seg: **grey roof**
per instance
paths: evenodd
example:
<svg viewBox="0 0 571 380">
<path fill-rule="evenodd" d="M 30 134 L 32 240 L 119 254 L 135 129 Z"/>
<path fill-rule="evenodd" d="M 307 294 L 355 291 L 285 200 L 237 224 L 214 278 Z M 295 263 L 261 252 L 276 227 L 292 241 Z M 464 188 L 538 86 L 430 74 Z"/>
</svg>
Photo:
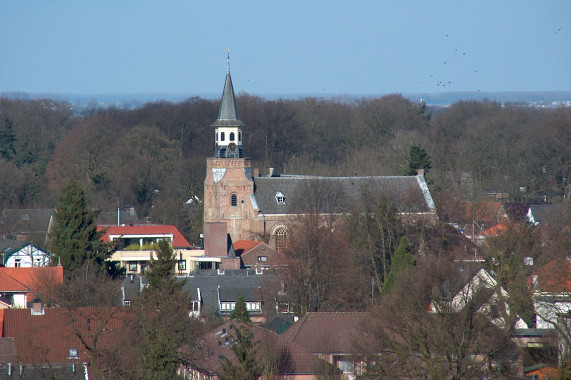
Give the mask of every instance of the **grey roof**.
<svg viewBox="0 0 571 380">
<path fill-rule="evenodd" d="M 45 242 L 53 212 L 53 209 L 4 209 L 0 218 L 0 223 L 2 231 L 9 237 L 20 234 L 24 234 L 28 235 L 29 239 L 35 243 L 40 244 Z"/>
<path fill-rule="evenodd" d="M 278 177 L 263 177 L 255 178 L 255 199 L 260 212 L 264 214 L 295 214 L 307 212 L 311 210 L 323 213 L 345 213 L 355 208 L 363 209 L 364 202 L 368 208 L 375 202 L 386 198 L 395 203 L 399 212 L 422 213 L 429 213 L 433 211 L 434 204 L 423 177 L 413 176 L 340 177 L 283 176 Z M 276 198 L 278 192 L 285 196 L 285 203 L 279 204 Z"/>
<path fill-rule="evenodd" d="M 530 204 L 531 211 L 535 222 L 549 222 L 560 217 L 565 214 L 565 209 L 563 204 Z"/>
<path fill-rule="evenodd" d="M 218 118 L 212 125 L 216 127 L 241 127 L 245 125 L 243 122 L 238 119 L 238 115 L 235 104 L 235 97 L 230 73 L 228 70 L 226 76 Z"/>
<path fill-rule="evenodd" d="M 126 225 L 139 224 L 140 222 L 139 218 L 135 209 L 133 208 L 125 208 L 119 210 L 119 219 L 116 211 L 108 211 L 102 212 L 98 215 L 97 222 L 98 225 L 119 225 L 117 224 Z"/>
<path fill-rule="evenodd" d="M 232 276 L 222 275 L 206 276 L 199 275 L 192 277 L 185 277 L 186 282 L 183 289 L 188 290 L 193 300 L 197 300 L 198 296 L 198 288 L 202 298 L 202 308 L 206 313 L 211 312 L 218 312 L 218 288 L 220 285 L 221 293 L 226 300 L 232 300 L 231 298 L 235 296 L 234 301 L 240 293 L 248 300 L 260 300 L 259 289 L 262 283 L 263 276 L 259 275 L 245 276 Z M 259 294 L 255 298 L 251 298 L 255 293 Z"/>
</svg>

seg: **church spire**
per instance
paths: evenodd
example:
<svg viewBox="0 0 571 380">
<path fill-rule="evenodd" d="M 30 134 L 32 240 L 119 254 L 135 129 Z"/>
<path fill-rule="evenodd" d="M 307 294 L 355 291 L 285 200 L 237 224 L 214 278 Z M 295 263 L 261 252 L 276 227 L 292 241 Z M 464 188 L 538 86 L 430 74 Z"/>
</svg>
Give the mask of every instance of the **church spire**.
<svg viewBox="0 0 571 380">
<path fill-rule="evenodd" d="M 241 127 L 246 125 L 238 119 L 238 116 L 235 103 L 235 97 L 230 72 L 230 63 L 229 50 L 226 51 L 228 52 L 227 61 L 228 67 L 219 111 L 218 118 L 212 125 L 216 127 L 229 126 Z"/>
</svg>

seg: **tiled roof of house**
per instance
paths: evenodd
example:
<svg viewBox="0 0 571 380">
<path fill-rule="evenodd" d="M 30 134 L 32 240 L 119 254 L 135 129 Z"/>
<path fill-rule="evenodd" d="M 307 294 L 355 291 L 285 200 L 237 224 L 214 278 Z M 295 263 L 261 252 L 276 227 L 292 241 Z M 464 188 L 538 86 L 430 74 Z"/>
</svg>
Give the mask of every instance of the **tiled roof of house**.
<svg viewBox="0 0 571 380">
<path fill-rule="evenodd" d="M 238 256 L 248 251 L 254 247 L 262 243 L 261 241 L 251 240 L 239 240 L 233 243 L 235 252 Z"/>
<path fill-rule="evenodd" d="M 248 328 L 254 336 L 253 340 L 258 342 L 258 351 L 256 356 L 260 362 L 272 362 L 281 376 L 290 375 L 316 374 L 321 369 L 328 365 L 310 352 L 297 344 L 269 330 L 253 325 L 246 325 L 238 321 L 230 321 L 203 335 L 198 350 L 197 359 L 192 363 L 192 367 L 197 368 L 203 373 L 210 374 L 220 373 L 222 369 L 222 364 L 224 357 L 233 360 L 235 356 L 229 345 L 235 335 L 236 326 Z"/>
<path fill-rule="evenodd" d="M 140 225 L 123 225 L 119 226 L 115 225 L 111 226 L 98 226 L 98 230 L 104 230 L 102 239 L 105 243 L 110 241 L 109 235 L 139 235 L 143 237 L 146 235 L 162 235 L 173 234 L 173 248 L 190 248 L 191 246 L 189 242 L 184 237 L 176 227 L 172 225 L 158 225 L 142 224 Z"/>
<path fill-rule="evenodd" d="M 558 294 L 565 293 L 571 293 L 571 262 L 565 258 L 561 260 L 555 260 L 551 261 L 537 270 L 534 274 L 537 275 L 536 290 L 545 293 L 554 293 Z"/>
<path fill-rule="evenodd" d="M 281 335 L 285 338 L 289 340 L 313 353 L 358 353 L 357 344 L 362 341 L 361 337 L 365 336 L 364 323 L 370 317 L 370 313 L 358 312 L 310 312 L 301 318 L 292 326 Z"/>
<path fill-rule="evenodd" d="M 488 236 L 497 236 L 505 232 L 508 228 L 506 225 L 502 224 L 497 224 L 481 232 L 481 235 Z"/>
<path fill-rule="evenodd" d="M 302 212 L 307 212 L 308 205 L 313 202 L 311 198 L 320 197 L 320 210 L 315 210 L 323 213 L 348 212 L 352 209 L 363 204 L 362 193 L 367 192 L 374 196 L 369 201 L 377 201 L 379 197 L 389 197 L 395 204 L 399 212 L 414 213 L 431 213 L 435 206 L 423 177 L 415 176 L 342 177 L 281 176 L 279 176 L 281 177 L 261 177 L 255 178 L 255 200 L 262 214 L 296 214 Z M 277 197 L 278 193 L 283 196 L 283 202 L 278 202 Z M 307 194 L 316 191 L 322 194 Z"/>
<path fill-rule="evenodd" d="M 47 288 L 63 283 L 64 279 L 63 266 L 56 266 L 54 267 L 0 267 L 0 279 L 7 276 L 24 285 L 34 297 L 37 294 L 41 295 Z"/>
<path fill-rule="evenodd" d="M 80 334 L 89 344 L 93 343 L 95 332 L 101 332 L 97 343 L 100 350 L 110 346 L 121 344 L 121 334 L 125 329 L 125 308 L 79 308 L 71 310 L 64 308 L 44 308 L 44 315 L 33 315 L 30 309 L 9 309 L 4 311 L 3 337 L 14 337 L 19 363 L 39 364 L 57 364 L 70 363 L 73 358 L 70 358 L 70 349 L 77 349 L 77 362 L 86 362 L 86 352 L 76 333 Z M 96 328 L 100 322 L 105 327 L 102 331 Z"/>
<path fill-rule="evenodd" d="M 0 292 L 21 293 L 26 293 L 32 291 L 28 286 L 12 277 L 3 270 L 0 273 Z M 4 267 L 0 267 L 0 269 L 5 269 Z"/>
</svg>

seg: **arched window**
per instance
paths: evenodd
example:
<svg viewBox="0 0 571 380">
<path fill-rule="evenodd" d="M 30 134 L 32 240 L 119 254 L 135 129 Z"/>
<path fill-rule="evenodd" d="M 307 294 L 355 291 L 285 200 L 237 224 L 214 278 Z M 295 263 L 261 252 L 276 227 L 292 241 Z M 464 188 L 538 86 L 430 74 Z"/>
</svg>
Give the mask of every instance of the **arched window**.
<svg viewBox="0 0 571 380">
<path fill-rule="evenodd" d="M 275 245 L 276 250 L 280 251 L 283 250 L 286 246 L 287 235 L 287 231 L 285 227 L 279 227 L 274 231 Z"/>
<path fill-rule="evenodd" d="M 236 133 L 232 132 L 230 134 L 230 141 L 235 141 L 235 134 Z"/>
<path fill-rule="evenodd" d="M 236 194 L 232 194 L 231 197 L 231 206 L 237 206 L 237 196 Z"/>
<path fill-rule="evenodd" d="M 220 141 L 225 141 L 225 132 L 221 132 L 220 135 Z"/>
<path fill-rule="evenodd" d="M 241 142 L 242 140 L 242 134 L 240 130 L 238 133 L 238 141 Z"/>
</svg>

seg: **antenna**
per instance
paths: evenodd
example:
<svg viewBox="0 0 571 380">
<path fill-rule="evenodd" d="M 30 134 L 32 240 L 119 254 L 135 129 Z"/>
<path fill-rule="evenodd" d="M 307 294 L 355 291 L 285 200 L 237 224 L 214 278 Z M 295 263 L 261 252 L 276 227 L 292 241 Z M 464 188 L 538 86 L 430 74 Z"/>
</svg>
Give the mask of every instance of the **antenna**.
<svg viewBox="0 0 571 380">
<path fill-rule="evenodd" d="M 227 62 L 228 67 L 227 69 L 229 73 L 230 71 L 230 57 L 229 52 L 230 54 L 230 49 L 225 50 L 227 51 Z"/>
</svg>

